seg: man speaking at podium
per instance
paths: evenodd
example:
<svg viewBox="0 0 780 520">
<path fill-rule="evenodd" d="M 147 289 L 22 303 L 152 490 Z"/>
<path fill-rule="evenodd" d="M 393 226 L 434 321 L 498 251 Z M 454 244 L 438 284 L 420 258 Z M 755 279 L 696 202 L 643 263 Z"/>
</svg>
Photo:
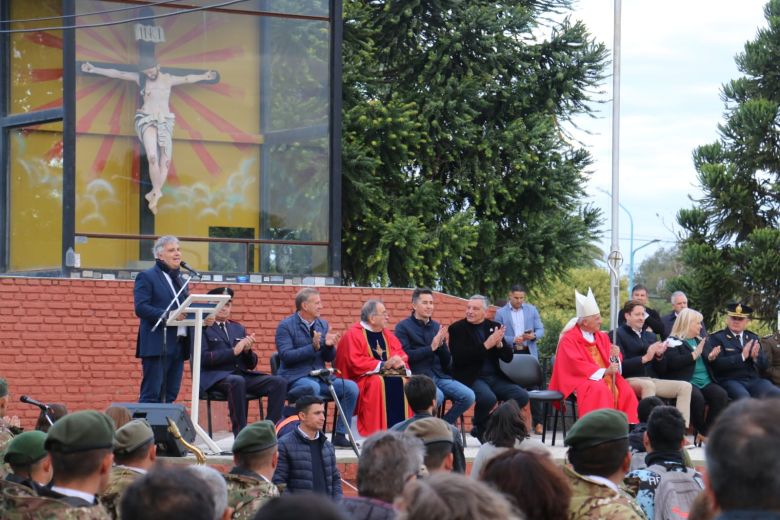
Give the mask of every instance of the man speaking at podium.
<svg viewBox="0 0 780 520">
<path fill-rule="evenodd" d="M 190 347 L 193 336 L 191 327 L 166 327 L 166 321 L 171 314 L 164 312 L 185 282 L 181 278 L 182 259 L 179 240 L 173 236 L 168 235 L 159 237 L 152 248 L 156 264 L 151 268 L 139 273 L 135 280 L 134 293 L 135 314 L 140 318 L 136 349 L 136 357 L 141 359 L 143 374 L 140 391 L 139 403 L 174 402 L 180 389 L 184 360 L 189 359 Z M 185 287 L 170 309 L 175 310 L 187 297 L 189 293 Z M 211 325 L 214 321 L 214 317 L 204 319 L 204 325 Z M 153 329 L 162 316 L 162 320 L 155 330 Z"/>
</svg>

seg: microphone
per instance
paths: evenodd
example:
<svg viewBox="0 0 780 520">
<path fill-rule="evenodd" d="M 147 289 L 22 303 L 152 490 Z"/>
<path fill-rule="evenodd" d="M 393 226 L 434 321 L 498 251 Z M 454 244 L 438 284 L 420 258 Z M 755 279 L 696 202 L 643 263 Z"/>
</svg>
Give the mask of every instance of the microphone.
<svg viewBox="0 0 780 520">
<path fill-rule="evenodd" d="M 40 402 L 25 395 L 23 395 L 19 398 L 21 402 L 39 407 L 40 409 L 45 411 L 49 409 L 48 405 Z"/>
<path fill-rule="evenodd" d="M 201 277 L 201 274 L 192 268 L 186 263 L 183 260 L 180 264 L 180 266 L 189 272 L 198 277 Z"/>
<path fill-rule="evenodd" d="M 338 370 L 334 368 L 321 368 L 323 369 L 319 369 L 310 371 L 309 375 L 313 377 L 317 377 L 325 375 L 330 375 L 334 374 L 338 372 Z"/>
</svg>

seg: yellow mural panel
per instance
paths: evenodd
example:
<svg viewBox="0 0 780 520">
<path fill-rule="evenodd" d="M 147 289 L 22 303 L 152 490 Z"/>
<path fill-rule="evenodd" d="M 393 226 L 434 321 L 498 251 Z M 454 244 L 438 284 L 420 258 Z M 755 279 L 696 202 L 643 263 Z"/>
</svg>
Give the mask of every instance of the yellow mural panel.
<svg viewBox="0 0 780 520">
<path fill-rule="evenodd" d="M 9 272 L 17 271 L 59 268 L 61 264 L 62 230 L 62 133 L 53 130 L 54 125 L 45 125 L 40 127 L 10 130 L 8 134 L 10 143 L 9 179 L 10 203 L 10 239 Z"/>
<path fill-rule="evenodd" d="M 63 96 L 62 74 L 63 70 L 62 57 L 62 31 L 40 31 L 36 32 L 15 33 L 10 35 L 10 90 L 9 109 L 11 113 L 20 113 L 61 107 Z M 11 29 L 30 29 L 60 25 L 62 11 L 61 0 L 16 0 L 10 3 L 10 18 L 16 20 L 25 20 L 54 17 L 47 20 L 18 22 L 11 25 Z"/>
</svg>

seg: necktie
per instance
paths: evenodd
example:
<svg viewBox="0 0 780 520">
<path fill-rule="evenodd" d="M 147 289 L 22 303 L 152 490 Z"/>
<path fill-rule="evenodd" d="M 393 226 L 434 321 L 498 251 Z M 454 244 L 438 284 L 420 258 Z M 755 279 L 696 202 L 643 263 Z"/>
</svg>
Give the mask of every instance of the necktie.
<svg viewBox="0 0 780 520">
<path fill-rule="evenodd" d="M 737 338 L 740 345 L 740 346 L 744 346 L 743 343 L 742 336 L 741 334 L 737 334 Z"/>
<path fill-rule="evenodd" d="M 226 324 L 225 322 L 224 322 L 220 324 L 220 328 L 221 327 L 223 333 L 229 342 L 230 339 L 227 331 Z"/>
</svg>

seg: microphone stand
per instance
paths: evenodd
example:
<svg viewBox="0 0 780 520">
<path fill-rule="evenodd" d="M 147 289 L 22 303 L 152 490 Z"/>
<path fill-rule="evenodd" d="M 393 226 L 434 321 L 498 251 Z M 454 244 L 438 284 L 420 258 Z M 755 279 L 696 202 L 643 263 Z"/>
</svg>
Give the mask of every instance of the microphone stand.
<svg viewBox="0 0 780 520">
<path fill-rule="evenodd" d="M 351 430 L 349 422 L 351 418 L 347 418 L 344 413 L 334 385 L 335 375 L 329 371 L 321 372 L 316 376 L 327 385 L 338 412 L 339 417 L 342 421 L 345 427 L 349 441 L 353 450 L 358 457 L 360 456 L 360 452 Z"/>
<path fill-rule="evenodd" d="M 167 372 L 166 368 L 167 354 L 167 324 L 163 331 L 163 340 L 161 360 L 162 362 L 162 382 L 160 396 L 160 402 L 165 403 L 166 401 L 167 383 Z M 178 292 L 176 292 L 173 298 L 160 316 L 151 330 L 151 333 L 155 331 L 168 314 L 173 304 L 176 303 L 180 304 L 179 297 L 193 278 L 191 274 L 182 285 Z"/>
</svg>

